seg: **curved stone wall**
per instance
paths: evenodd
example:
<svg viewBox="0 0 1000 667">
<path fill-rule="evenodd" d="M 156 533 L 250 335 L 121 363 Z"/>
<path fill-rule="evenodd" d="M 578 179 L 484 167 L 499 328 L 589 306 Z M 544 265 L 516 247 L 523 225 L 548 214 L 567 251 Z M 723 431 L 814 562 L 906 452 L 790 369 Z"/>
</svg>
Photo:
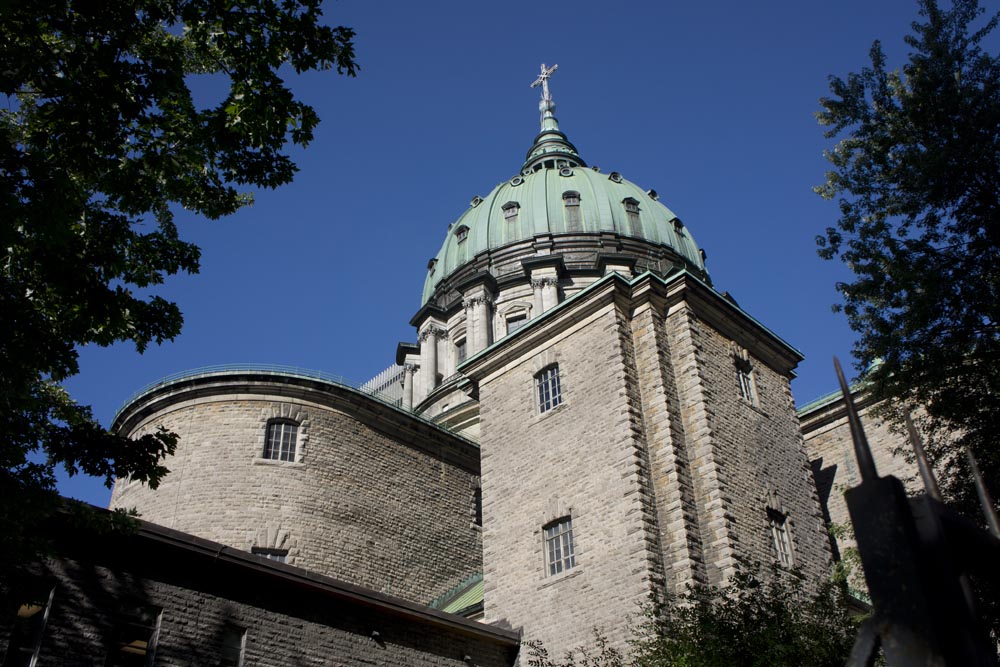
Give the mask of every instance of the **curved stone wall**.
<svg viewBox="0 0 1000 667">
<path fill-rule="evenodd" d="M 357 391 L 321 381 L 275 375 L 246 373 L 214 375 L 169 383 L 137 398 L 119 416 L 114 427 L 126 434 L 139 435 L 162 426 L 180 435 L 177 453 L 166 463 L 171 471 L 156 490 L 125 480 L 117 481 L 110 507 L 136 508 L 146 520 L 246 550 L 257 548 L 287 550 L 287 563 L 424 604 L 481 568 L 481 530 L 475 523 L 474 490 L 478 485 L 478 449 L 471 443 Z M 294 462 L 262 459 L 267 424 L 276 418 L 298 423 L 298 449 Z"/>
</svg>

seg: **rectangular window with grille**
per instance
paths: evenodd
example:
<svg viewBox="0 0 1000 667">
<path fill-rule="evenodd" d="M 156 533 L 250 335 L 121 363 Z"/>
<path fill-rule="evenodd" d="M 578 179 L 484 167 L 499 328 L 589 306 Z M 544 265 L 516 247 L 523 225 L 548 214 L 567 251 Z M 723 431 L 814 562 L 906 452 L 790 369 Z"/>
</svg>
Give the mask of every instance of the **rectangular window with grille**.
<svg viewBox="0 0 1000 667">
<path fill-rule="evenodd" d="M 751 366 L 740 359 L 736 365 L 739 395 L 754 406 L 758 406 L 758 400 L 755 383 Z"/>
<path fill-rule="evenodd" d="M 774 510 L 768 510 L 768 515 L 772 538 L 778 561 L 782 565 L 786 567 L 793 567 L 793 556 L 792 545 L 787 515 L 781 513 Z"/>
<path fill-rule="evenodd" d="M 544 527 L 546 570 L 549 576 L 559 574 L 576 566 L 576 558 L 572 522 L 571 517 L 564 517 Z"/>
<path fill-rule="evenodd" d="M 567 192 L 563 194 L 564 207 L 565 211 L 566 229 L 570 232 L 577 232 L 582 231 L 582 226 L 580 208 L 580 195 L 576 192 Z"/>
<path fill-rule="evenodd" d="M 284 461 L 295 461 L 296 451 L 297 427 L 296 423 L 285 421 L 272 421 L 267 426 L 266 440 L 263 458 Z"/>
<path fill-rule="evenodd" d="M 554 365 L 542 370 L 536 377 L 536 382 L 539 413 L 547 412 L 562 403 L 560 382 L 558 365 Z"/>
<path fill-rule="evenodd" d="M 505 321 L 507 334 L 510 334 L 527 324 L 527 316 L 524 312 L 519 314 L 507 317 Z"/>
</svg>

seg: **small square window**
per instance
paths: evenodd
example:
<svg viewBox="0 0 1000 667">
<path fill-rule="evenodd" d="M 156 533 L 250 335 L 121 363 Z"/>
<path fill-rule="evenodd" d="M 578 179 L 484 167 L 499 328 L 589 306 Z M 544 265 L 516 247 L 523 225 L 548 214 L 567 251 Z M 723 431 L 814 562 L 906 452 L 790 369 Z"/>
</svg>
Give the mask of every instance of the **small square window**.
<svg viewBox="0 0 1000 667">
<path fill-rule="evenodd" d="M 574 538 L 571 517 L 564 517 L 544 527 L 544 532 L 546 571 L 549 576 L 559 574 L 576 566 Z"/>
<path fill-rule="evenodd" d="M 268 423 L 263 458 L 284 461 L 295 461 L 297 444 L 297 426 L 294 422 L 286 421 L 272 421 Z"/>
<path fill-rule="evenodd" d="M 261 556 L 267 559 L 282 563 L 286 563 L 287 561 L 288 549 L 280 549 L 260 547 L 252 547 L 250 552 L 256 555 Z"/>
<path fill-rule="evenodd" d="M 558 365 L 552 365 L 540 372 L 536 377 L 536 382 L 539 413 L 544 413 L 556 407 L 562 402 L 561 397 L 561 389 Z"/>
<path fill-rule="evenodd" d="M 773 542 L 778 562 L 785 567 L 793 567 L 793 554 L 789 523 L 786 515 L 774 510 L 768 509 L 768 516 Z"/>
</svg>

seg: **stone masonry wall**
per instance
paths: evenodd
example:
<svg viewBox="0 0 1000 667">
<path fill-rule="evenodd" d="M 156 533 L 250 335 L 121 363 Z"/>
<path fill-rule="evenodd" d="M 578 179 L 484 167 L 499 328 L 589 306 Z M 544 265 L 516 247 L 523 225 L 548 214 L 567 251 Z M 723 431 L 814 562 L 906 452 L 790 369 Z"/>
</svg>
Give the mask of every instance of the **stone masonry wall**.
<svg viewBox="0 0 1000 667">
<path fill-rule="evenodd" d="M 511 664 L 508 648 L 439 627 L 432 627 L 365 607 L 343 607 L 321 596 L 256 580 L 248 586 L 219 577 L 211 579 L 197 569 L 180 576 L 160 572 L 154 579 L 88 563 L 66 560 L 49 563 L 40 573 L 55 589 L 50 615 L 41 640 L 38 667 L 68 667 L 104 665 L 106 656 L 117 651 L 115 629 L 125 609 L 141 606 L 157 608 L 161 613 L 155 656 L 155 665 L 191 666 L 220 664 L 224 631 L 231 626 L 245 631 L 244 666 L 295 667 L 310 665 L 380 665 L 406 667 L 465 667 L 469 664 L 494 667 Z M 0 622 L 0 657 L 6 649 L 11 614 L 7 608 Z"/>
<path fill-rule="evenodd" d="M 542 344 L 480 381 L 484 518 L 485 622 L 507 622 L 524 629 L 526 639 L 541 639 L 552 655 L 592 643 L 594 627 L 606 633 L 615 645 L 623 646 L 630 617 L 638 613 L 657 586 L 656 530 L 650 530 L 652 499 L 647 495 L 645 454 L 636 396 L 627 386 L 635 381 L 627 321 L 610 305 L 550 337 Z M 543 526 L 566 515 L 572 518 L 577 567 L 549 577 L 545 567 Z M 563 403 L 543 414 L 538 412 L 534 375 L 552 363 L 558 363 Z"/>
<path fill-rule="evenodd" d="M 805 574 L 809 582 L 820 582 L 827 574 L 830 562 L 829 543 L 793 403 L 788 376 L 765 365 L 751 346 L 748 351 L 758 399 L 757 405 L 740 396 L 733 342 L 682 304 L 669 313 L 666 330 L 685 429 L 704 548 L 709 582 L 718 586 L 731 572 L 736 560 L 768 566 L 777 560 L 768 520 L 767 507 L 786 513 L 791 534 L 795 566 Z"/>
<path fill-rule="evenodd" d="M 860 483 L 849 427 L 842 400 L 839 400 L 802 416 L 802 430 L 816 485 L 828 522 L 837 526 L 849 527 L 850 521 L 843 495 L 845 490 Z M 888 424 L 873 414 L 875 405 L 865 405 L 859 412 L 879 475 L 895 475 L 911 489 L 915 480 L 919 483 L 916 466 L 906 461 L 902 454 L 895 453 L 898 448 L 908 447 L 905 437 L 891 430 Z M 853 539 L 837 539 L 838 556 L 846 547 L 853 546 Z"/>
<path fill-rule="evenodd" d="M 175 456 L 166 462 L 171 471 L 155 492 L 140 484 L 119 480 L 112 498 L 111 507 L 135 507 L 144 519 L 244 550 L 256 547 L 287 549 L 289 563 L 333 577 L 424 604 L 481 569 L 481 531 L 473 522 L 476 473 L 394 438 L 345 413 L 318 404 L 286 397 L 231 394 L 194 399 L 154 414 L 137 429 L 138 434 L 162 425 L 181 436 Z M 280 415 L 299 421 L 301 456 L 297 463 L 261 459 L 267 421 Z"/>
</svg>

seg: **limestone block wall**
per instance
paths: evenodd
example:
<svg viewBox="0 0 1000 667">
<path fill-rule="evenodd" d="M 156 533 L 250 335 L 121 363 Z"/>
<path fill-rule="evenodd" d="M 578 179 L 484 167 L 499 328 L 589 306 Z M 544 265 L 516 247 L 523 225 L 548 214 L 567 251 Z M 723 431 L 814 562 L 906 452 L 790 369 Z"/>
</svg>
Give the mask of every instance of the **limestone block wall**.
<svg viewBox="0 0 1000 667">
<path fill-rule="evenodd" d="M 243 635 L 243 664 L 288 667 L 307 665 L 390 665 L 404 667 L 464 667 L 470 664 L 493 667 L 513 664 L 518 640 L 508 633 L 397 600 L 372 597 L 308 575 L 249 556 L 241 561 L 224 552 L 222 545 L 207 543 L 194 555 L 171 544 L 136 545 L 132 537 L 127 544 L 108 545 L 109 558 L 51 559 L 38 566 L 36 584 L 54 592 L 39 646 L 38 667 L 79 667 L 105 664 L 106 657 L 119 651 L 119 627 L 139 609 L 145 609 L 152 624 L 157 624 L 154 665 L 220 665 L 227 634 Z M 14 610 L 5 605 L 0 621 L 0 657 L 7 650 Z M 104 548 L 93 544 L 85 546 L 87 552 Z"/>
<path fill-rule="evenodd" d="M 166 462 L 171 471 L 157 490 L 119 479 L 112 497 L 111 507 L 136 508 L 144 519 L 244 550 L 260 547 L 288 550 L 288 563 L 423 604 L 480 570 L 481 532 L 474 522 L 474 490 L 478 482 L 477 448 L 441 432 L 439 443 L 428 437 L 389 433 L 375 421 L 347 411 L 351 403 L 324 404 L 320 394 L 283 395 L 277 386 L 254 388 L 263 394 L 226 386 L 186 400 L 183 394 L 151 411 L 132 430 L 137 435 L 162 426 L 180 435 L 176 455 Z M 275 417 L 290 418 L 299 424 L 299 453 L 294 463 L 261 459 L 267 422 Z M 352 400 L 363 402 L 372 400 L 357 394 Z"/>
<path fill-rule="evenodd" d="M 668 316 L 667 328 L 682 409 L 693 413 L 690 452 L 696 478 L 702 477 L 705 487 L 699 495 L 707 520 L 702 522 L 702 540 L 709 554 L 709 581 L 717 585 L 727 574 L 734 557 L 768 566 L 777 560 L 767 512 L 769 506 L 785 515 L 790 530 L 795 567 L 806 575 L 807 581 L 818 582 L 826 576 L 830 563 L 829 543 L 791 395 L 789 375 L 764 364 L 749 341 L 734 341 L 684 307 L 677 307 Z M 735 355 L 747 354 L 756 393 L 756 404 L 740 395 Z"/>
<path fill-rule="evenodd" d="M 599 628 L 620 645 L 628 635 L 629 617 L 639 612 L 639 604 L 649 600 L 657 584 L 655 530 L 650 530 L 650 503 L 646 493 L 644 442 L 634 395 L 628 388 L 634 376 L 627 321 L 611 303 L 568 327 L 544 334 L 541 342 L 479 381 L 484 523 L 485 622 L 506 622 L 524 630 L 528 639 L 541 639 L 553 655 L 592 642 L 592 629 Z M 577 566 L 550 577 L 545 567 L 543 526 L 562 517 L 572 518 Z M 563 403 L 539 414 L 535 382 L 536 373 L 552 364 L 558 364 Z"/>
<path fill-rule="evenodd" d="M 848 527 L 850 521 L 843 495 L 845 490 L 860 483 L 848 422 L 842 400 L 836 399 L 801 415 L 802 430 L 816 485 L 827 523 Z M 909 447 L 904 436 L 891 430 L 888 424 L 874 414 L 876 406 L 864 400 L 863 396 L 856 395 L 854 399 L 862 404 L 859 413 L 879 474 L 896 476 L 911 488 L 919 481 L 915 464 L 906 461 L 901 452 Z M 835 544 L 839 555 L 847 547 L 854 545 L 853 539 L 842 539 Z"/>
</svg>

